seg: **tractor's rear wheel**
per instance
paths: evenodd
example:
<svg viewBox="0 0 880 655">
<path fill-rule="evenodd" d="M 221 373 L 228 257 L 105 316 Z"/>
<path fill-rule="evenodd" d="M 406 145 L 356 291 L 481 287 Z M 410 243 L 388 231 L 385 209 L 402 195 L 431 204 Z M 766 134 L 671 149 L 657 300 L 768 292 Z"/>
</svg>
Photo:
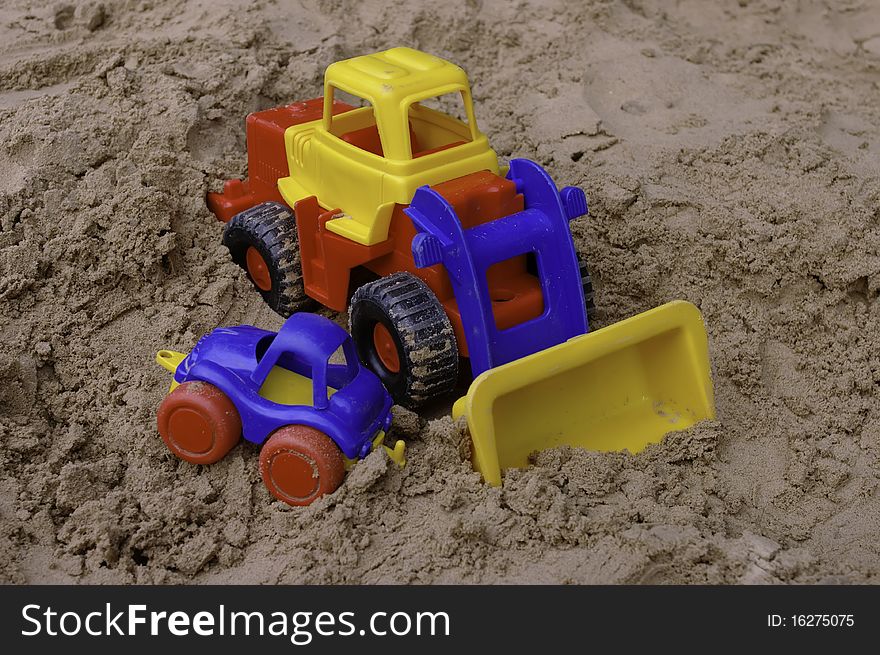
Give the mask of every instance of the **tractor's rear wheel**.
<svg viewBox="0 0 880 655">
<path fill-rule="evenodd" d="M 234 216 L 226 225 L 222 241 L 229 250 L 234 262 L 243 268 L 268 305 L 275 311 L 284 317 L 309 308 L 314 302 L 305 294 L 294 213 L 287 207 L 277 202 L 268 202 L 257 205 Z"/>
<path fill-rule="evenodd" d="M 272 434 L 263 446 L 260 455 L 260 472 L 268 491 L 276 498 L 290 505 L 306 506 L 321 496 L 335 491 L 342 483 L 345 473 L 342 453 L 333 441 L 321 431 L 304 425 L 289 425 L 279 429 Z"/>
<path fill-rule="evenodd" d="M 194 464 L 211 464 L 221 460 L 241 438 L 242 426 L 238 412 L 229 398 L 218 387 L 199 381 L 182 383 L 164 398 L 157 412 L 158 429 L 163 440 L 171 452 L 184 460 Z"/>
<path fill-rule="evenodd" d="M 367 367 L 374 371 L 397 403 L 409 407 L 417 407 L 429 399 L 453 391 L 458 375 L 458 349 L 452 326 L 438 299 L 423 281 L 408 272 L 400 272 L 361 286 L 353 295 L 350 307 L 350 330 L 361 360 Z"/>
</svg>

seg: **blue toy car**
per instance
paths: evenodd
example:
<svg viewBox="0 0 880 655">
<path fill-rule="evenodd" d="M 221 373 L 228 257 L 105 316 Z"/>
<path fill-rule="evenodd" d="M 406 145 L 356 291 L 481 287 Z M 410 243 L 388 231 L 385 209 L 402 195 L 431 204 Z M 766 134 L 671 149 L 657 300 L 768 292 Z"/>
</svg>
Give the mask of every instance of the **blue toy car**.
<svg viewBox="0 0 880 655">
<path fill-rule="evenodd" d="M 179 457 L 194 464 L 210 464 L 223 458 L 242 436 L 248 441 L 261 445 L 260 470 L 268 490 L 277 498 L 291 505 L 306 505 L 339 487 L 348 466 L 381 445 L 401 467 L 404 462 L 404 443 L 398 440 L 392 449 L 382 443 L 391 424 L 392 399 L 375 374 L 360 364 L 352 338 L 345 330 L 328 319 L 314 314 L 298 313 L 291 316 L 277 333 L 250 326 L 218 328 L 202 338 L 188 355 L 167 350 L 159 351 L 156 361 L 175 375 L 171 390 L 160 405 L 157 415 L 158 430 L 169 449 Z"/>
</svg>

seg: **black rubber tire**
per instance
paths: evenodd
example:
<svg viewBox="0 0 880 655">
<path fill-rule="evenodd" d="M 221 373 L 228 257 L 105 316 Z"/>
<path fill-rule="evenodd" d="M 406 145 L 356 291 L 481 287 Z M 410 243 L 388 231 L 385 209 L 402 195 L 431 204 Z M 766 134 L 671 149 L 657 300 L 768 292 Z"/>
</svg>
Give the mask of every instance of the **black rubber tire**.
<svg viewBox="0 0 880 655">
<path fill-rule="evenodd" d="M 271 278 L 271 288 L 264 291 L 255 285 L 266 303 L 281 316 L 286 317 L 314 306 L 314 302 L 306 294 L 303 281 L 296 225 L 293 213 L 288 207 L 276 202 L 268 202 L 257 205 L 234 216 L 226 225 L 223 236 L 223 243 L 229 250 L 234 262 L 247 271 L 246 257 L 249 247 L 255 248 L 263 258 Z"/>
<path fill-rule="evenodd" d="M 593 285 L 585 256 L 581 253 L 576 251 L 581 279 L 588 321 L 592 321 L 596 316 L 597 310 L 595 302 Z"/>
<path fill-rule="evenodd" d="M 451 323 L 438 299 L 426 284 L 416 276 L 406 272 L 399 272 L 364 285 L 357 289 L 352 298 L 349 312 L 351 333 L 362 363 L 377 374 L 397 404 L 411 408 L 418 407 L 428 400 L 452 392 L 458 377 L 458 347 Z M 400 370 L 395 373 L 384 366 L 376 350 L 373 336 L 376 323 L 381 323 L 389 332 L 397 348 Z"/>
<path fill-rule="evenodd" d="M 576 254 L 578 262 L 588 322 L 590 322 L 596 317 L 597 311 L 594 296 L 594 291 L 590 274 L 588 268 L 586 257 L 580 252 L 576 250 Z M 530 255 L 527 260 L 527 269 L 529 273 L 536 276 L 538 275 L 536 259 L 534 255 Z"/>
</svg>

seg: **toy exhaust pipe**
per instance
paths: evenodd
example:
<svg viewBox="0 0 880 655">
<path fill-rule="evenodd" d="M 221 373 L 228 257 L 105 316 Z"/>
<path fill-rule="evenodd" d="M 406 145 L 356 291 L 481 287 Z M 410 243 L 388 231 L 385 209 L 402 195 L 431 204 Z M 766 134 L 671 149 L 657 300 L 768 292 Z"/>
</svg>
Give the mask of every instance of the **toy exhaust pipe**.
<svg viewBox="0 0 880 655">
<path fill-rule="evenodd" d="M 628 450 L 633 453 L 661 440 L 666 433 L 685 429 L 698 422 L 715 416 L 706 331 L 698 308 L 686 301 L 674 301 L 604 328 L 482 373 L 473 381 L 466 396 L 455 402 L 453 417 L 466 416 L 472 440 L 473 466 L 490 485 L 500 485 L 503 469 L 528 466 L 531 453 L 565 445 L 601 451 Z"/>
</svg>

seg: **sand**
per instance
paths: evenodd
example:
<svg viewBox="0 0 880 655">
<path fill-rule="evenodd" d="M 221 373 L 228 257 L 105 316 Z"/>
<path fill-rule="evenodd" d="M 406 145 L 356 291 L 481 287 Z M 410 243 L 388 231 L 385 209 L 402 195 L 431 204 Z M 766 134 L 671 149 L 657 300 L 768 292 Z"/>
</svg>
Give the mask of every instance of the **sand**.
<svg viewBox="0 0 880 655">
<path fill-rule="evenodd" d="M 0 5 L 0 529 L 0 581 L 16 583 L 510 583 L 756 583 L 875 582 L 880 571 L 880 392 L 880 228 L 880 5 L 866 1 L 786 3 L 776 0 L 707 3 L 695 0 L 510 3 L 482 0 L 421 6 L 397 0 L 270 2 L 38 2 L 7 0 Z M 276 329 L 281 320 L 265 307 L 221 245 L 221 224 L 205 209 L 204 194 L 246 171 L 243 120 L 248 111 L 319 95 L 323 70 L 333 60 L 401 44 L 422 48 L 462 64 L 473 81 L 478 119 L 501 157 L 530 157 L 547 167 L 559 184 L 579 184 L 590 198 L 591 216 L 572 225 L 577 242 L 589 255 L 599 309 L 598 328 L 677 297 L 697 303 L 707 321 L 719 419 L 668 439 L 636 456 L 564 449 L 542 453 L 532 468 L 508 474 L 502 489 L 484 486 L 467 461 L 467 435 L 452 420 L 397 413 L 396 430 L 408 440 L 410 464 L 400 472 L 377 452 L 355 467 L 339 491 L 305 509 L 273 502 L 258 478 L 258 448 L 242 443 L 221 463 L 200 469 L 168 454 L 155 429 L 155 412 L 169 381 L 152 357 L 163 346 L 185 351 L 217 325 L 246 323 Z"/>
</svg>

